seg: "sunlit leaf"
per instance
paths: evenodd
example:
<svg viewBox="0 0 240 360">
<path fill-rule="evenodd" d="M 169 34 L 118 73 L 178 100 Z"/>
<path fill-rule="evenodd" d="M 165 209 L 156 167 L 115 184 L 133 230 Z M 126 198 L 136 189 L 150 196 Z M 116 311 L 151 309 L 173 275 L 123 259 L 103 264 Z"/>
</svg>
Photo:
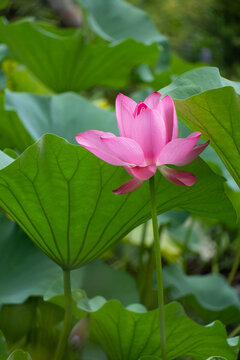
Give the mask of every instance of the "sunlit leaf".
<svg viewBox="0 0 240 360">
<path fill-rule="evenodd" d="M 15 61 L 11 59 L 6 59 L 3 64 L 3 70 L 5 75 L 7 79 L 7 83 L 6 86 L 7 88 L 17 92 L 27 92 L 37 94 L 48 94 L 52 92 L 36 78 L 24 65 L 20 65 Z"/>
<path fill-rule="evenodd" d="M 237 93 L 240 93 L 240 82 L 234 82 L 222 77 L 219 72 L 218 68 L 212 67 L 202 67 L 188 72 L 178 77 L 169 85 L 159 91 L 164 95 L 168 95 L 175 99 L 183 100 L 211 89 L 216 89 L 224 87 L 229 86 L 233 87 Z"/>
</svg>

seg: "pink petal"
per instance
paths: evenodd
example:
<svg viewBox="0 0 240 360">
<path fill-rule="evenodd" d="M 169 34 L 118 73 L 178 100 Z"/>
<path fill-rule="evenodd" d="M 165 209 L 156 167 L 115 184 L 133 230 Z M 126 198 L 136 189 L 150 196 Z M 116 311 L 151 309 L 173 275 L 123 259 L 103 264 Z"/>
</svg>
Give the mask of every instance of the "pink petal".
<svg viewBox="0 0 240 360">
<path fill-rule="evenodd" d="M 128 171 L 130 175 L 141 180 L 146 180 L 150 178 L 155 174 L 156 170 L 156 165 L 148 165 L 150 166 L 140 167 L 139 166 L 133 167 L 126 167 L 124 168 Z"/>
<path fill-rule="evenodd" d="M 161 98 L 161 94 L 156 91 L 152 93 L 145 99 L 144 103 L 149 107 L 152 109 L 154 109 L 158 108 Z"/>
<path fill-rule="evenodd" d="M 169 180 L 171 182 L 177 185 L 186 186 L 190 186 L 194 185 L 197 179 L 197 177 L 193 174 L 185 171 L 169 168 L 165 166 L 160 166 L 159 169 L 163 176 Z"/>
<path fill-rule="evenodd" d="M 165 126 L 164 121 L 156 110 L 153 110 L 149 108 L 142 108 L 140 113 L 134 120 L 132 130 L 131 138 L 135 140 L 141 147 L 144 153 L 146 164 L 154 164 L 156 161 L 162 149 L 166 143 L 166 130 Z"/>
<path fill-rule="evenodd" d="M 196 145 L 183 160 L 177 163 L 174 164 L 178 166 L 183 166 L 191 162 L 192 161 L 203 152 L 204 149 L 208 146 L 209 142 L 209 141 L 205 143 L 204 144 Z"/>
<path fill-rule="evenodd" d="M 167 143 L 161 151 L 157 160 L 157 165 L 170 164 L 177 164 L 180 162 L 184 161 L 186 157 L 188 157 L 193 148 L 197 142 L 201 135 L 201 133 L 199 132 L 195 132 L 188 137 L 183 139 L 181 138 L 175 139 Z"/>
<path fill-rule="evenodd" d="M 167 142 L 171 141 L 172 139 L 176 139 L 178 136 L 178 122 L 174 103 L 172 99 L 168 96 L 164 96 L 166 97 L 162 98 L 159 104 L 158 109 L 164 118 L 165 124 L 166 124 L 167 134 Z"/>
<path fill-rule="evenodd" d="M 113 190 L 113 193 L 118 195 L 119 194 L 124 194 L 132 192 L 138 188 L 142 185 L 143 181 L 142 181 L 138 179 L 134 178 L 129 181 L 125 183 L 115 190 Z"/>
<path fill-rule="evenodd" d="M 121 160 L 125 163 L 127 163 L 137 165 L 142 165 L 144 162 L 144 155 L 143 151 L 140 146 L 137 142 L 129 138 L 125 137 L 111 137 L 107 135 L 102 135 L 101 139 L 103 143 L 111 153 L 112 154 Z"/>
<path fill-rule="evenodd" d="M 135 109 L 137 105 L 135 101 L 134 101 L 130 98 L 122 94 L 119 94 L 116 99 L 116 104 L 115 102 L 116 110 L 116 116 L 120 135 L 123 136 L 130 137 L 131 133 L 131 129 L 133 118 L 133 114 Z"/>
<path fill-rule="evenodd" d="M 77 142 L 98 157 L 103 160 L 113 165 L 121 166 L 126 165 L 133 164 L 136 159 L 138 165 L 142 163 L 141 160 L 143 160 L 143 153 L 139 145 L 134 142 L 133 140 L 119 137 L 118 138 L 113 134 L 95 130 L 89 130 L 76 136 Z M 116 149 L 112 149 L 112 144 L 115 143 Z"/>
</svg>

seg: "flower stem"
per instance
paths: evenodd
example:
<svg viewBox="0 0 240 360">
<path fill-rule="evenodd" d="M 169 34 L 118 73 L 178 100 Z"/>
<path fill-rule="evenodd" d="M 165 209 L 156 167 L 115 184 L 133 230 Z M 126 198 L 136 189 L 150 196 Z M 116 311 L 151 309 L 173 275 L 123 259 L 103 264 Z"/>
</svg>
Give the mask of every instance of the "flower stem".
<svg viewBox="0 0 240 360">
<path fill-rule="evenodd" d="M 159 319 L 160 337 L 162 356 L 162 360 L 166 360 L 166 345 L 165 326 L 164 303 L 163 285 L 162 270 L 161 250 L 160 249 L 159 235 L 157 217 L 156 197 L 154 181 L 154 177 L 151 177 L 149 180 L 151 200 L 152 220 L 153 234 L 154 238 L 155 256 L 156 262 L 157 284 L 158 299 Z"/>
<path fill-rule="evenodd" d="M 240 325 L 236 327 L 229 335 L 230 339 L 232 337 L 234 337 L 240 333 Z"/>
<path fill-rule="evenodd" d="M 71 328 L 72 312 L 72 301 L 71 286 L 70 271 L 68 270 L 63 270 L 64 282 L 65 307 L 65 314 L 64 321 L 62 329 L 57 347 L 55 355 L 54 360 L 59 360 L 63 359 L 65 349 L 68 341 L 68 336 L 69 338 Z"/>
<path fill-rule="evenodd" d="M 238 243 L 239 241 L 237 252 L 234 263 L 233 264 L 232 268 L 228 277 L 228 283 L 231 284 L 235 276 L 239 266 L 240 262 L 240 240 L 238 237 Z"/>
</svg>

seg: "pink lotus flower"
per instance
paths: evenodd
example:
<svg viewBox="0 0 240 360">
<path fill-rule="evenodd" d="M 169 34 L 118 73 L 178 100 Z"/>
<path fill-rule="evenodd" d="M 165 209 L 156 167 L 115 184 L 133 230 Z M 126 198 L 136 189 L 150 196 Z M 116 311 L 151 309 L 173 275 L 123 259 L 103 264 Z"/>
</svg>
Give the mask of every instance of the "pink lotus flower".
<svg viewBox="0 0 240 360">
<path fill-rule="evenodd" d="M 146 180 L 152 177 L 158 168 L 164 177 L 174 184 L 186 186 L 192 186 L 197 180 L 196 176 L 191 173 L 167 167 L 166 164 L 171 165 L 182 166 L 188 164 L 198 156 L 206 147 L 208 143 L 196 145 L 201 135 L 200 131 L 193 133 L 186 138 L 178 138 L 178 123 L 174 104 L 172 99 L 168 96 L 161 99 L 161 94 L 154 92 L 142 102 L 137 103 L 130 98 L 121 94 L 118 95 L 116 101 L 116 114 L 120 135 L 118 138 L 113 134 L 95 130 L 89 130 L 75 136 L 78 143 L 106 162 L 113 165 L 119 166 L 123 166 L 126 170 L 133 178 L 114 191 L 115 194 L 123 194 L 131 192 L 137 189 Z"/>
</svg>

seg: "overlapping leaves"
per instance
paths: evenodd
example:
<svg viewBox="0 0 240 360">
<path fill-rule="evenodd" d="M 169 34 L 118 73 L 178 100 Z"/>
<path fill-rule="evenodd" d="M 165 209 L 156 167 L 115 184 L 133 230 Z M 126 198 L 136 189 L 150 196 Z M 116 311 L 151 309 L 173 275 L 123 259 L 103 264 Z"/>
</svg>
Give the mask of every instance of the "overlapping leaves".
<svg viewBox="0 0 240 360">
<path fill-rule="evenodd" d="M 224 277 L 218 274 L 213 274 L 194 276 L 185 275 L 179 267 L 175 265 L 172 265 L 164 268 L 164 287 L 169 290 L 170 299 L 179 300 L 192 309 L 203 319 L 207 322 L 213 321 L 217 319 L 220 320 L 226 324 L 232 324 L 240 322 L 240 298 L 236 291 L 228 285 Z"/>
<path fill-rule="evenodd" d="M 85 311 L 90 312 L 90 318 L 91 328 L 90 339 L 101 346 L 106 352 L 112 360 L 132 360 L 145 359 L 145 357 L 151 355 L 161 358 L 158 312 L 157 310 L 146 312 L 142 306 L 138 304 L 125 308 L 116 300 L 112 300 L 102 305 L 98 299 L 93 300 L 92 306 L 87 310 L 84 304 L 84 299 L 80 299 L 78 304 L 75 308 L 77 317 L 81 308 Z M 238 349 L 238 339 L 234 339 L 230 345 L 227 340 L 225 329 L 220 322 L 216 322 L 207 327 L 201 326 L 195 323 L 185 315 L 184 311 L 180 304 L 176 303 L 172 303 L 165 306 L 166 328 L 167 354 L 168 359 L 175 359 L 183 355 L 191 356 L 195 359 L 205 359 L 211 356 L 220 356 L 225 357 L 229 360 L 235 360 Z"/>
<path fill-rule="evenodd" d="M 76 92 L 90 88 L 96 85 L 118 88 L 125 86 L 130 72 L 132 68 L 143 63 L 155 65 L 159 51 L 157 44 L 147 45 L 139 43 L 132 39 L 128 39 L 114 44 L 107 44 L 100 42 L 93 44 L 87 42 L 83 37 L 81 30 L 70 29 L 66 30 L 57 28 L 44 24 L 36 23 L 30 20 L 26 20 L 10 24 L 0 23 L 0 41 L 8 45 L 13 57 L 21 63 L 25 65 L 45 84 L 51 89 L 57 92 L 72 91 Z"/>
<path fill-rule="evenodd" d="M 62 137 L 72 143 L 76 144 L 75 134 L 91 129 L 95 129 L 117 133 L 117 125 L 114 112 L 99 108 L 83 97 L 72 93 L 66 93 L 57 95 L 43 96 L 25 93 L 17 93 L 10 91 L 6 91 L 4 101 L 5 109 L 3 108 L 2 113 L 3 117 L 0 120 L 0 128 L 4 134 L 4 139 L 0 139 L 0 144 L 4 147 L 12 147 L 21 151 L 38 139 L 46 133 L 52 133 Z M 16 127 L 18 130 L 18 136 L 16 139 Z"/>
</svg>

